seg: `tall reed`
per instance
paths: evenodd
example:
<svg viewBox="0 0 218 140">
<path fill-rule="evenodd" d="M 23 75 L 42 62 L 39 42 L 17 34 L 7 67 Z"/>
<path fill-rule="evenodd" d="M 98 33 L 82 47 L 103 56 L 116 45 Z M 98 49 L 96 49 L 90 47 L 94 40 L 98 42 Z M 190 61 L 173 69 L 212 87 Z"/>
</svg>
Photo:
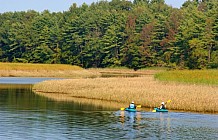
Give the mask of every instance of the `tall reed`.
<svg viewBox="0 0 218 140">
<path fill-rule="evenodd" d="M 34 85 L 33 90 L 37 93 L 45 93 L 45 95 L 50 93 L 63 96 L 67 98 L 74 97 L 80 98 L 95 99 L 109 101 L 119 102 L 128 104 L 133 100 L 138 104 L 142 104 L 142 106 L 151 108 L 159 106 L 162 101 L 172 100 L 172 102 L 167 105 L 168 109 L 183 110 L 189 111 L 204 112 L 218 112 L 218 87 L 216 86 L 197 85 L 193 85 L 173 83 L 165 83 L 154 80 L 153 76 L 143 76 L 145 77 L 123 78 L 106 78 L 84 79 L 71 79 L 65 80 L 47 81 Z"/>
<path fill-rule="evenodd" d="M 78 66 L 67 65 L 63 64 L 40 64 L 24 63 L 2 63 L 1 61 L 0 66 L 0 70 L 81 70 L 82 68 Z"/>
<path fill-rule="evenodd" d="M 99 72 L 89 71 L 77 66 L 68 65 L 60 64 L 38 64 L 20 63 L 0 63 L 0 77 L 57 77 L 78 78 L 97 77 L 101 75 Z"/>
</svg>

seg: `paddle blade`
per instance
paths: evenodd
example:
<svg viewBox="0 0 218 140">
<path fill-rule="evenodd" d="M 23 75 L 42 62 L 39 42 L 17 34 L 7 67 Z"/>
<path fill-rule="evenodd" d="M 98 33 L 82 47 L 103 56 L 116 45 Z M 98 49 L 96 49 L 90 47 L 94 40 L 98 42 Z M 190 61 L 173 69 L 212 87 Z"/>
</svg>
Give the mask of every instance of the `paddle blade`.
<svg viewBox="0 0 218 140">
<path fill-rule="evenodd" d="M 156 112 L 156 110 L 151 111 L 154 112 Z"/>
<path fill-rule="evenodd" d="M 168 100 L 167 103 L 170 103 L 171 101 L 172 100 Z"/>
<path fill-rule="evenodd" d="M 138 108 L 141 108 L 141 105 L 137 105 Z"/>
<path fill-rule="evenodd" d="M 120 108 L 120 110 L 125 110 L 125 108 Z"/>
</svg>

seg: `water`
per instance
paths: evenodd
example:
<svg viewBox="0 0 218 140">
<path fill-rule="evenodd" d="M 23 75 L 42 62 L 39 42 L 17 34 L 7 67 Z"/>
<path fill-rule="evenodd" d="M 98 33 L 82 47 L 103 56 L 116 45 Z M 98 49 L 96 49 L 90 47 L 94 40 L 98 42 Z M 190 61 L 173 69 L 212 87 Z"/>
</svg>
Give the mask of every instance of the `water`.
<svg viewBox="0 0 218 140">
<path fill-rule="evenodd" d="M 0 77 L 0 84 L 32 84 L 47 80 L 57 79 L 61 79 L 59 78 L 36 78 L 22 77 Z"/>
<path fill-rule="evenodd" d="M 31 85 L 24 84 L 20 85 L 16 83 L 16 85 L 0 85 L 0 139 L 3 140 L 45 140 L 90 139 L 96 139 L 100 140 L 111 139 L 171 139 L 191 139 L 214 140 L 218 139 L 218 115 L 212 114 L 203 114 L 179 112 L 159 113 L 148 112 L 144 111 L 135 113 L 131 112 L 120 111 L 112 108 L 106 108 L 89 104 L 81 104 L 77 102 L 56 102 L 35 94 L 31 90 Z M 25 79 L 26 83 L 29 79 Z"/>
</svg>

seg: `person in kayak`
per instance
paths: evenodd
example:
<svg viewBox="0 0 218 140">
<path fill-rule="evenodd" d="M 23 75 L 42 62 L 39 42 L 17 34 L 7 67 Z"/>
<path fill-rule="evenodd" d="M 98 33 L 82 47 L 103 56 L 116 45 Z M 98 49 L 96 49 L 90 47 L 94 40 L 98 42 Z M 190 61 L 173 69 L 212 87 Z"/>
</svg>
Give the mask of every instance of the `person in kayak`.
<svg viewBox="0 0 218 140">
<path fill-rule="evenodd" d="M 136 109 L 136 107 L 134 103 L 134 102 L 133 100 L 129 106 L 129 109 Z"/>
<path fill-rule="evenodd" d="M 158 108 L 161 109 L 166 109 L 166 106 L 164 102 L 162 102 L 160 107 Z"/>
</svg>

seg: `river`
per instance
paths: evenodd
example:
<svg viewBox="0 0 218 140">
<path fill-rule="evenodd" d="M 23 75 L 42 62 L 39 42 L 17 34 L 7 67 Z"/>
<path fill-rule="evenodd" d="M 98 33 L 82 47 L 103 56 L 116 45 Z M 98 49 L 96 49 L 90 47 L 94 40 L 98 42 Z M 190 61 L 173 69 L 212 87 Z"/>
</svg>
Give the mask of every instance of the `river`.
<svg viewBox="0 0 218 140">
<path fill-rule="evenodd" d="M 206 114 L 182 112 L 156 113 L 144 111 L 136 112 L 137 113 L 121 111 L 112 108 L 106 108 L 89 104 L 83 104 L 76 102 L 57 102 L 47 98 L 34 94 L 31 89 L 33 83 L 49 79 L 21 78 L 0 78 L 0 140 L 47 140 L 88 139 L 99 139 L 97 140 L 113 139 L 174 139 L 218 140 L 218 115 L 214 114 Z"/>
</svg>

